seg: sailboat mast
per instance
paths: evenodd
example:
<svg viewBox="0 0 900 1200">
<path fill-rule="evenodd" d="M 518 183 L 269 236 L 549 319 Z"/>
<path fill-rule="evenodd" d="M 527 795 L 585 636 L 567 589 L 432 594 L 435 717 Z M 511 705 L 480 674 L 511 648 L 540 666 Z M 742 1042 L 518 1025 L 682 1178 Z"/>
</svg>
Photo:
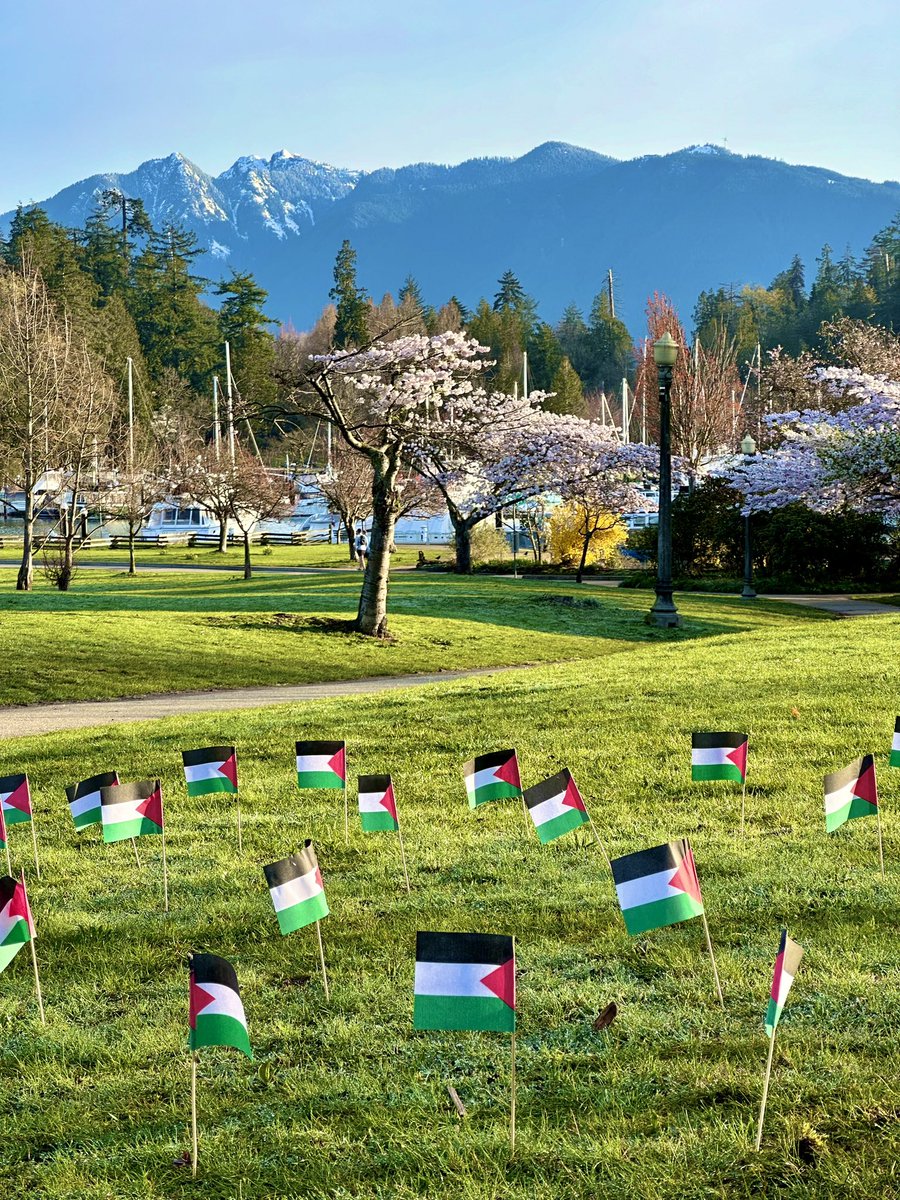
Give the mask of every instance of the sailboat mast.
<svg viewBox="0 0 900 1200">
<path fill-rule="evenodd" d="M 131 357 L 127 357 L 127 383 L 128 405 L 128 468 L 130 473 L 133 469 L 134 453 L 134 407 L 133 384 L 133 361 Z"/>
<path fill-rule="evenodd" d="M 218 399 L 219 391 L 219 380 L 218 376 L 213 376 L 213 421 L 214 449 L 217 462 L 220 458 L 221 440 L 221 432 L 219 418 L 219 403 Z"/>
<path fill-rule="evenodd" d="M 226 415 L 228 447 L 230 461 L 233 465 L 235 461 L 235 442 L 233 412 L 233 400 L 230 344 L 227 340 L 225 344 L 226 366 Z"/>
</svg>

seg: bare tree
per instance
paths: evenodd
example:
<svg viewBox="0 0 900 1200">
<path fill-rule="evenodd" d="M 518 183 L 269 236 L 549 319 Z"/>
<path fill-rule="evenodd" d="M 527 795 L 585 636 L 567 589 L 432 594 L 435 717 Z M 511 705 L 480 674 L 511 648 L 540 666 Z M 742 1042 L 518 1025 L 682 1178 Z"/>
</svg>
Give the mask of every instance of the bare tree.
<svg viewBox="0 0 900 1200">
<path fill-rule="evenodd" d="M 366 520 L 372 512 L 372 491 L 373 469 L 369 459 L 352 448 L 342 439 L 335 439 L 331 457 L 331 470 L 318 475 L 316 481 L 318 489 L 328 502 L 329 506 L 338 514 L 347 534 L 350 560 L 355 559 L 354 534 L 357 524 Z"/>
</svg>

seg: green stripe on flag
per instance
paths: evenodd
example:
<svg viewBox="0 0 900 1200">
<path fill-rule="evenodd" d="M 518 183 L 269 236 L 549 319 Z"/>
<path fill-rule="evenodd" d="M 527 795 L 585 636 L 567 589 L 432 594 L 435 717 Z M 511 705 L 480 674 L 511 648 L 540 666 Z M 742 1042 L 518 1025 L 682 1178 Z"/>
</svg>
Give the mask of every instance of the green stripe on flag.
<svg viewBox="0 0 900 1200">
<path fill-rule="evenodd" d="M 31 818 L 29 814 L 23 812 L 19 809 L 10 807 L 4 810 L 3 816 L 7 826 L 30 822 Z"/>
<path fill-rule="evenodd" d="M 223 1045 L 239 1049 L 252 1059 L 253 1055 L 246 1026 L 236 1018 L 223 1014 L 214 1014 L 205 1016 L 201 1013 L 196 1016 L 194 1029 L 190 1031 L 189 1045 L 192 1051 L 201 1047 Z"/>
<path fill-rule="evenodd" d="M 492 997 L 429 996 L 416 994 L 414 1000 L 414 1028 L 423 1029 L 515 1032 L 515 1011 L 501 999 Z"/>
<path fill-rule="evenodd" d="M 80 813 L 73 817 L 74 825 L 76 829 L 81 829 L 96 824 L 102 823 L 102 809 L 98 800 L 97 807 Z"/>
<path fill-rule="evenodd" d="M 341 777 L 331 770 L 319 771 L 297 772 L 298 789 L 339 789 L 343 790 L 345 786 L 344 781 Z"/>
<path fill-rule="evenodd" d="M 473 808 L 490 801 L 509 798 L 518 799 L 521 795 L 520 789 L 504 781 L 499 781 L 478 788 L 474 792 L 469 794 L 469 805 Z"/>
<path fill-rule="evenodd" d="M 830 812 L 826 812 L 826 831 L 830 832 L 835 830 L 851 819 L 873 816 L 877 815 L 877 806 L 854 795 L 847 805 Z"/>
<path fill-rule="evenodd" d="M 214 793 L 222 792 L 235 794 L 237 789 L 230 780 L 223 776 L 187 782 L 187 791 L 189 796 L 194 797 Z"/>
<path fill-rule="evenodd" d="M 889 766 L 894 767 L 900 767 L 900 749 L 896 750 L 892 748 L 889 759 Z"/>
<path fill-rule="evenodd" d="M 162 828 L 147 817 L 140 816 L 132 820 L 103 825 L 103 842 L 108 843 L 114 843 L 119 841 L 138 837 L 147 834 L 162 834 Z"/>
<path fill-rule="evenodd" d="M 624 909 L 623 915 L 628 933 L 633 936 L 698 916 L 703 913 L 703 906 L 685 892 L 668 898 Z"/>
<path fill-rule="evenodd" d="M 573 807 L 568 811 L 536 827 L 540 843 L 545 844 L 587 823 L 588 819 L 587 813 Z"/>
<path fill-rule="evenodd" d="M 764 1022 L 764 1026 L 770 1037 L 771 1037 L 779 1021 L 783 1011 L 784 1006 L 777 1003 L 774 998 L 770 997 Z"/>
<path fill-rule="evenodd" d="M 283 935 L 300 929 L 329 915 L 329 910 L 324 891 L 316 895 L 289 907 L 276 912 L 280 930 Z"/>
<path fill-rule="evenodd" d="M 364 832 L 383 831 L 396 831 L 397 825 L 392 816 L 386 809 L 381 812 L 360 812 L 361 828 Z"/>
<path fill-rule="evenodd" d="M 692 765 L 692 781 L 728 780 L 743 783 L 743 777 L 739 768 L 733 763 L 718 764 Z"/>
</svg>

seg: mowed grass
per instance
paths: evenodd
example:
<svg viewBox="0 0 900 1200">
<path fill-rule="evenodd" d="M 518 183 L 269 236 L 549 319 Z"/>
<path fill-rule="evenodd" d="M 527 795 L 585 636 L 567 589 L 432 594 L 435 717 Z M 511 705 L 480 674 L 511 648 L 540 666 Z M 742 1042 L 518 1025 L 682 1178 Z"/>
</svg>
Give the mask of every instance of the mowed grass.
<svg viewBox="0 0 900 1200">
<path fill-rule="evenodd" d="M 273 567 L 315 569 L 329 568 L 357 570 L 355 563 L 351 562 L 346 544 L 316 543 L 302 546 L 251 546 L 253 569 Z M 142 547 L 136 548 L 136 566 L 139 573 L 149 568 L 182 566 L 216 568 L 229 567 L 243 570 L 243 545 L 231 546 L 221 553 L 214 547 L 192 547 L 174 544 L 163 548 Z M 452 557 L 452 548 L 444 545 L 399 545 L 392 556 L 392 567 L 415 566 L 420 549 L 428 559 L 441 558 L 444 562 Z M 80 565 L 111 564 L 128 569 L 128 548 L 114 550 L 99 544 L 79 551 L 76 560 Z M 0 552 L 3 564 L 18 563 L 21 553 L 21 544 L 17 549 L 7 540 L 6 548 Z M 41 569 L 42 560 L 39 554 L 35 562 L 37 572 Z"/>
<path fill-rule="evenodd" d="M 248 582 L 236 575 L 150 572 L 134 577 L 115 571 L 82 572 L 71 591 L 61 594 L 39 578 L 34 593 L 15 593 L 13 572 L 0 570 L 0 704 L 18 704 L 260 685 L 297 684 L 423 672 L 602 657 L 670 636 L 643 624 L 648 602 L 645 594 L 538 581 L 398 573 L 392 577 L 390 601 L 392 641 L 383 642 L 349 632 L 345 625 L 356 615 L 361 579 L 358 572 L 296 576 L 261 576 Z M 675 637 L 682 640 L 746 628 L 775 626 L 793 620 L 778 604 L 750 606 L 736 598 L 689 598 L 683 605 L 690 622 Z"/>
<path fill-rule="evenodd" d="M 0 1142 L 1 1194 L 63 1200 L 200 1197 L 516 1200 L 593 1200 L 597 1197 L 886 1197 L 897 1193 L 895 1134 L 900 1113 L 897 926 L 900 915 L 900 774 L 885 767 L 898 697 L 898 629 L 892 617 L 827 622 L 803 614 L 695 640 L 635 645 L 629 654 L 369 697 L 6 742 L 2 772 L 28 770 L 36 795 L 43 878 L 31 883 L 48 1025 L 38 1024 L 27 949 L 0 976 L 3 1136 Z M 688 835 L 694 848 L 727 1005 L 719 1010 L 699 920 L 628 939 L 602 856 L 587 837 L 573 835 L 542 849 L 516 802 L 467 809 L 460 766 L 473 753 L 516 745 L 526 786 L 568 764 L 613 855 Z M 411 1020 L 415 932 L 421 928 L 515 934 L 519 969 L 518 1148 L 511 1162 L 507 1146 L 509 1044 L 503 1035 L 415 1032 Z M 237 966 L 256 1056 L 252 1063 L 228 1049 L 202 1051 L 200 1071 L 201 1178 L 172 1163 L 190 1146 L 186 955 L 193 950 L 220 953 Z M 113 767 L 126 779 L 161 775 L 166 795 L 172 912 L 161 913 L 159 840 L 143 838 L 139 871 L 129 845 L 103 846 L 96 831 L 73 834 L 63 795 L 64 783 Z M 403 891 L 396 837 L 353 830 L 345 847 L 340 792 L 298 793 L 293 783 L 293 741 L 310 737 L 347 737 L 353 805 L 356 772 L 393 772 L 414 889 Z M 260 867 L 303 844 L 315 839 L 332 913 L 322 924 L 333 997 L 324 1001 L 313 929 L 280 938 Z M 876 821 L 859 819 L 831 836 L 823 832 L 822 775 L 866 751 L 878 752 L 888 878 L 877 874 Z M 689 733 L 697 728 L 751 731 L 747 835 L 737 837 L 740 789 L 728 784 L 690 784 Z M 236 853 L 234 809 L 222 797 L 187 799 L 180 769 L 180 748 L 233 741 L 238 745 L 246 848 Z M 762 1022 L 782 923 L 806 951 L 779 1030 L 763 1151 L 751 1149 L 767 1048 Z M 28 828 L 11 832 L 14 865 L 29 863 Z M 611 1000 L 620 1007 L 612 1028 L 597 1033 L 592 1021 Z M 447 1097 L 455 1085 L 470 1115 L 459 1121 Z"/>
</svg>

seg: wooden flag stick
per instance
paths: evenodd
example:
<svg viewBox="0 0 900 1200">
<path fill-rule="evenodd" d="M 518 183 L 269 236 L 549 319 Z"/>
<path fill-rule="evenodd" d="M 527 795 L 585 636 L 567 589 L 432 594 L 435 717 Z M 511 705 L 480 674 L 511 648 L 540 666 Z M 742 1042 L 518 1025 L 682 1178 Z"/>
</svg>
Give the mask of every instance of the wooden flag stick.
<svg viewBox="0 0 900 1200">
<path fill-rule="evenodd" d="M 876 810 L 878 834 L 878 842 L 880 869 L 882 879 L 886 878 L 885 877 L 882 828 L 880 804 L 876 804 Z"/>
<path fill-rule="evenodd" d="M 165 832 L 163 828 L 162 835 L 162 868 L 163 880 L 164 902 L 164 912 L 169 913 L 169 907 L 168 880 L 166 850 Z"/>
<path fill-rule="evenodd" d="M 724 1010 L 724 999 L 716 964 L 706 915 L 704 910 L 701 915 L 708 949 L 717 991 L 721 1006 Z"/>
<path fill-rule="evenodd" d="M 511 1035 L 511 1042 L 510 1046 L 511 1058 L 510 1083 L 511 1089 L 510 1118 L 509 1138 L 510 1142 L 510 1153 L 515 1154 L 516 1134 L 516 1105 L 517 1091 L 516 1068 L 516 1035 L 514 1031 Z"/>
<path fill-rule="evenodd" d="M 588 821 L 596 843 L 599 847 L 605 859 L 607 866 L 611 869 L 610 859 L 593 821 L 592 817 L 588 813 Z"/>
<path fill-rule="evenodd" d="M 29 940 L 35 979 L 36 992 L 41 1022 L 44 1026 L 46 1022 L 41 990 L 35 944 L 35 937 L 32 932 Z M 26 905 L 27 903 L 27 891 L 25 883 L 25 875 L 24 870 L 20 870 L 20 883 L 26 895 Z"/>
<path fill-rule="evenodd" d="M 397 822 L 397 828 L 402 862 L 406 889 L 408 894 L 411 893 L 411 890 L 402 832 L 398 813 Z"/>
<path fill-rule="evenodd" d="M 36 876 L 39 881 L 41 877 L 38 855 L 38 851 L 34 818 L 34 814 L 32 813 L 31 825 L 33 845 Z"/>
<path fill-rule="evenodd" d="M 323 982 L 326 1000 L 330 1000 L 330 992 L 326 968 L 320 921 L 316 920 L 316 925 Z"/>
<path fill-rule="evenodd" d="M 755 1144 L 755 1149 L 759 1151 L 761 1143 L 762 1133 L 773 1061 L 773 1057 L 775 1040 L 775 1031 L 773 1027 L 773 1031 L 770 1037 L 770 1042 L 760 1109 L 756 1139 Z"/>
<path fill-rule="evenodd" d="M 192 1177 L 196 1179 L 198 1166 L 198 1152 L 197 1099 L 197 1068 L 198 1056 L 196 1052 L 192 1056 L 191 1089 L 191 1111 L 192 1133 Z"/>
<path fill-rule="evenodd" d="M 743 838 L 745 832 L 745 819 L 746 797 L 746 775 L 743 780 L 741 802 L 741 816 L 740 833 Z"/>
<path fill-rule="evenodd" d="M 139 857 L 137 846 L 135 838 L 130 838 L 133 847 L 136 863 L 139 868 L 141 867 L 141 861 Z"/>
<path fill-rule="evenodd" d="M 344 788 L 344 818 L 345 846 L 349 839 L 349 814 L 348 791 L 345 779 Z"/>
<path fill-rule="evenodd" d="M 241 810 L 239 796 L 236 796 L 237 833 L 238 850 L 240 855 L 242 852 L 242 827 Z"/>
<path fill-rule="evenodd" d="M 11 863 L 10 850 L 7 837 L 5 845 L 6 858 L 7 862 L 8 875 L 12 877 L 12 868 Z"/>
<path fill-rule="evenodd" d="M 526 828 L 530 831 L 533 826 L 533 822 L 531 821 L 526 803 L 524 797 L 524 791 L 521 795 L 524 819 L 525 820 Z"/>
</svg>

